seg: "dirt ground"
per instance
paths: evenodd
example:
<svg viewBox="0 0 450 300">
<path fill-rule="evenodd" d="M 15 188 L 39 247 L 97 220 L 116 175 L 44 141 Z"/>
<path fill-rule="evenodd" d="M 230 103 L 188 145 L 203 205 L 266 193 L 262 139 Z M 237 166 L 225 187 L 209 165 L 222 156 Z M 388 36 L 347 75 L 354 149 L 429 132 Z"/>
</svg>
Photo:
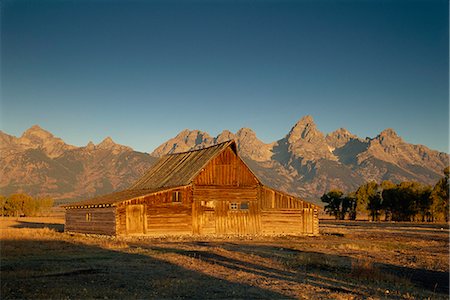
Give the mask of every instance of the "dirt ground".
<svg viewBox="0 0 450 300">
<path fill-rule="evenodd" d="M 445 224 L 423 224 L 321 221 L 321 235 L 317 237 L 293 236 L 263 237 L 171 237 L 149 238 L 115 238 L 100 236 L 63 233 L 63 218 L 0 218 L 1 266 L 1 299 L 75 299 L 98 298 L 105 299 L 170 298 L 217 299 L 223 298 L 249 299 L 448 299 L 449 285 L 449 226 Z"/>
</svg>

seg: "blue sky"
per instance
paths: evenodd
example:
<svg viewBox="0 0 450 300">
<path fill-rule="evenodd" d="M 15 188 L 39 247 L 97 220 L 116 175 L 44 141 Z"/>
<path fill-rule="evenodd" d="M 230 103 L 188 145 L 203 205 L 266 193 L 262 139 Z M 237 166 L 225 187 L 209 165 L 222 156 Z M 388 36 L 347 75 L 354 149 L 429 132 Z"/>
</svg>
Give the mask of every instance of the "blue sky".
<svg viewBox="0 0 450 300">
<path fill-rule="evenodd" d="M 225 128 L 234 132 L 243 127 L 251 127 L 260 139 L 268 143 L 282 138 L 301 116 L 312 114 L 319 129 L 325 133 L 344 127 L 361 137 L 374 137 L 385 128 L 392 127 L 408 142 L 448 152 L 449 135 L 448 20 L 448 1 L 425 0 L 419 1 L 355 0 L 289 1 L 47 1 L 6 0 L 1 2 L 1 130 L 17 136 L 36 123 L 72 144 L 80 146 L 91 140 L 97 143 L 108 136 L 139 151 L 149 152 L 185 128 L 204 130 L 215 136 Z"/>
</svg>

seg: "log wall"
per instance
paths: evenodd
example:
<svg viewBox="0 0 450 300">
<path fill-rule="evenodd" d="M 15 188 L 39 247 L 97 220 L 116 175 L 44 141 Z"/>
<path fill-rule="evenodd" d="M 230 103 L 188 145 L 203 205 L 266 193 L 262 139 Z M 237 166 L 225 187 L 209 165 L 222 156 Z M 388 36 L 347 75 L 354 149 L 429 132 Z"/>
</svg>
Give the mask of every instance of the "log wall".
<svg viewBox="0 0 450 300">
<path fill-rule="evenodd" d="M 116 222 L 118 235 L 167 235 L 192 234 L 192 190 L 189 186 L 168 190 L 120 203 L 117 207 Z M 142 232 L 130 232 L 127 228 L 127 207 L 134 205 L 144 205 L 144 224 Z M 172 202 L 173 192 L 179 192 L 181 196 L 181 202 Z"/>
<path fill-rule="evenodd" d="M 300 199 L 278 191 L 265 187 L 261 187 L 259 193 L 259 197 L 261 205 L 261 232 L 264 234 L 319 234 L 318 219 L 318 211 L 316 206 Z"/>
<path fill-rule="evenodd" d="M 108 207 L 106 208 L 85 208 L 67 209 L 65 216 L 65 231 L 69 231 L 75 232 L 96 234 L 115 235 L 116 233 L 116 226 L 115 219 L 116 221 L 115 211 L 115 207 Z"/>
</svg>

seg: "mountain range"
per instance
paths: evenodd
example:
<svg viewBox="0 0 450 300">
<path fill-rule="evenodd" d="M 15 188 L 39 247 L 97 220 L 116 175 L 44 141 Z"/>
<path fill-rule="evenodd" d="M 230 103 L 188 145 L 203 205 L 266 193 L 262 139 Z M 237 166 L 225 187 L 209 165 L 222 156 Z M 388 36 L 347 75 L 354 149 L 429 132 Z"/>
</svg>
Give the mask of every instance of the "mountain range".
<svg viewBox="0 0 450 300">
<path fill-rule="evenodd" d="M 68 144 L 36 125 L 26 130 L 20 138 L 8 135 L 0 131 L 0 184 L 1 194 L 6 195 L 19 192 L 24 192 L 34 196 L 50 196 L 61 202 L 67 202 L 71 200 L 77 200 L 127 188 L 130 184 L 140 176 L 155 162 L 156 158 L 146 153 L 137 152 L 128 147 L 116 144 L 109 136 L 96 146 L 91 141 L 85 147 L 76 147 Z"/>
<path fill-rule="evenodd" d="M 346 192 L 352 191 L 365 182 L 389 180 L 396 182 L 407 181 L 416 181 L 433 185 L 442 175 L 442 171 L 449 163 L 449 154 L 432 150 L 422 145 L 407 144 L 393 129 L 386 129 L 375 137 L 363 139 L 342 128 L 326 135 L 319 131 L 311 116 L 305 116 L 299 120 L 283 138 L 271 143 L 263 143 L 250 128 L 243 128 L 235 133 L 225 130 L 215 137 L 199 130 L 184 130 L 155 149 L 151 154 L 138 152 L 129 147 L 117 144 L 109 137 L 97 145 L 90 142 L 84 147 L 72 146 L 36 125 L 25 131 L 21 137 L 15 137 L 0 131 L 0 192 L 5 195 L 17 192 L 25 192 L 35 196 L 43 195 L 50 196 L 62 202 L 77 200 L 126 188 L 137 179 L 162 155 L 198 149 L 232 139 L 236 141 L 239 153 L 246 163 L 264 184 L 299 196 L 317 203 L 321 195 L 332 188 L 338 188 Z"/>
</svg>

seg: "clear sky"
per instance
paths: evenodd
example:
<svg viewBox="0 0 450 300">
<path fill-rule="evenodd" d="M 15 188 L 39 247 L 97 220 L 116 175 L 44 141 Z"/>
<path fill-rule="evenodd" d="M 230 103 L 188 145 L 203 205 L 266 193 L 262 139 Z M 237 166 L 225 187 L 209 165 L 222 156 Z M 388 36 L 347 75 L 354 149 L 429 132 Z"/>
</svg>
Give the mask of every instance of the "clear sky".
<svg viewBox="0 0 450 300">
<path fill-rule="evenodd" d="M 1 8 L 1 131 L 18 136 L 33 124 L 38 124 L 71 144 L 82 146 L 91 140 L 97 143 L 108 136 L 139 151 L 149 152 L 185 128 L 203 130 L 215 136 L 225 128 L 234 132 L 243 127 L 251 127 L 265 143 L 281 139 L 301 116 L 312 114 L 319 129 L 326 134 L 342 126 L 361 137 L 374 137 L 385 128 L 392 127 L 408 142 L 448 152 L 449 134 L 449 9 L 447 0 L 409 0 L 237 1 L 96 1 L 70 0 L 38 1 L 2 0 Z"/>
</svg>

